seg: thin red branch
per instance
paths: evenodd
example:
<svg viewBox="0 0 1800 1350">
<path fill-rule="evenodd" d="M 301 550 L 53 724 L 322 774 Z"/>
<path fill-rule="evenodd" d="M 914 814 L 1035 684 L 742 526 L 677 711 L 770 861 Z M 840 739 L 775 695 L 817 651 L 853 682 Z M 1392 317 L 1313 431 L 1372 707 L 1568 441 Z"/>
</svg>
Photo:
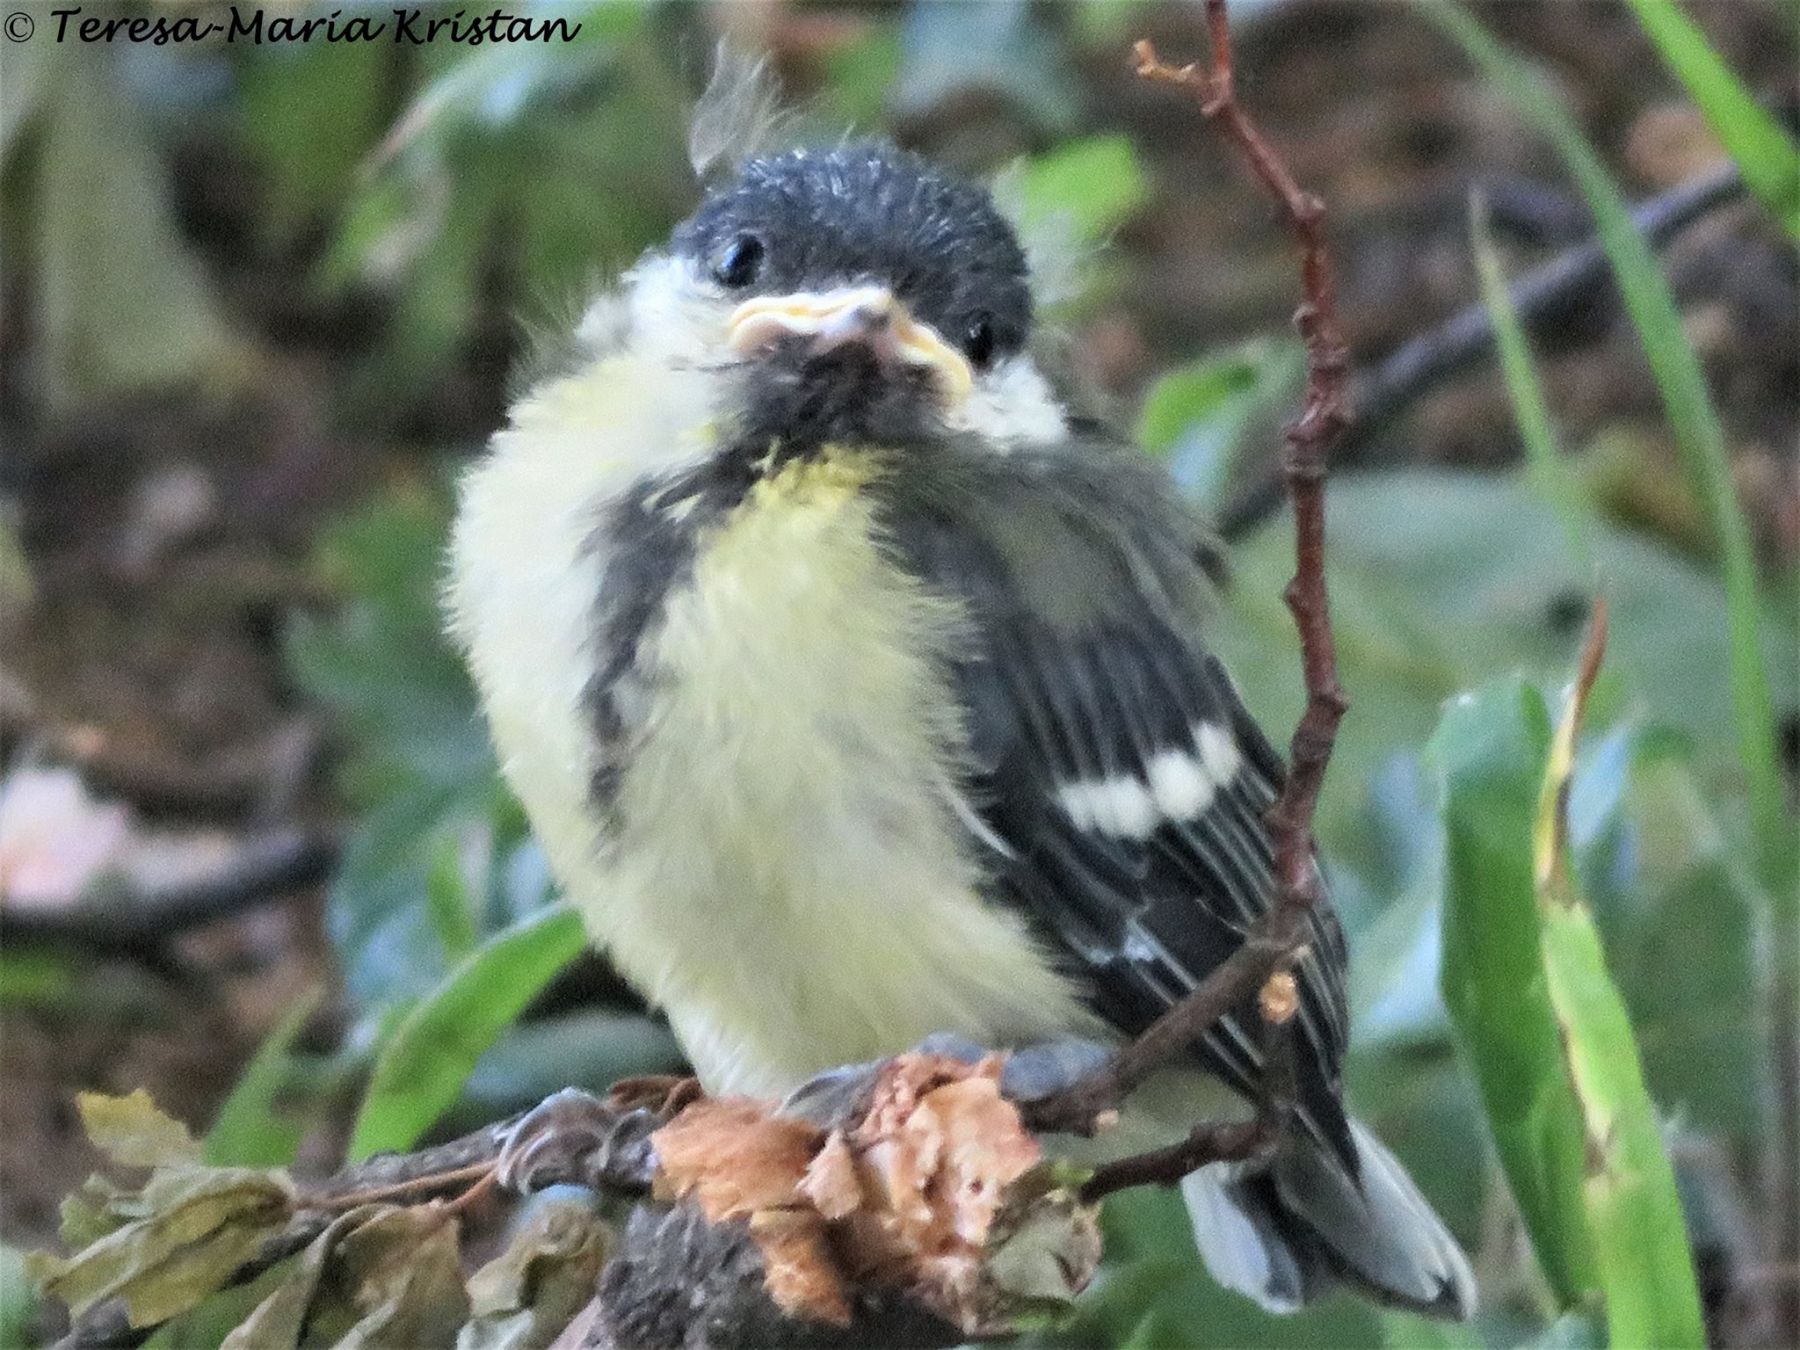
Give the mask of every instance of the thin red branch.
<svg viewBox="0 0 1800 1350">
<path fill-rule="evenodd" d="M 1314 862 L 1313 816 L 1347 700 L 1338 680 L 1325 577 L 1324 481 L 1330 449 L 1348 423 L 1349 356 L 1337 321 L 1334 280 L 1323 229 L 1324 203 L 1299 187 L 1286 165 L 1237 100 L 1225 0 L 1207 0 L 1206 12 L 1213 52 L 1212 68 L 1168 66 L 1146 40 L 1135 45 L 1137 75 L 1186 91 L 1235 146 L 1289 223 L 1298 247 L 1304 297 L 1295 317 L 1307 351 L 1308 376 L 1302 413 L 1286 430 L 1285 475 L 1296 521 L 1296 572 L 1284 595 L 1299 632 L 1307 704 L 1291 741 L 1288 779 L 1267 818 L 1275 850 L 1277 892 L 1269 911 L 1237 952 L 1094 1075 L 1029 1112 L 1037 1128 L 1087 1132 L 1157 1069 L 1186 1051 L 1206 1030 L 1261 987 L 1268 1030 L 1268 1073 L 1256 1122 L 1201 1126 L 1180 1146 L 1117 1163 L 1094 1178 L 1100 1193 L 1148 1181 L 1169 1181 L 1211 1160 L 1252 1155 L 1267 1146 L 1271 1123 L 1278 1130 L 1291 1094 L 1291 989 L 1272 982 L 1298 958 L 1321 884 Z"/>
</svg>

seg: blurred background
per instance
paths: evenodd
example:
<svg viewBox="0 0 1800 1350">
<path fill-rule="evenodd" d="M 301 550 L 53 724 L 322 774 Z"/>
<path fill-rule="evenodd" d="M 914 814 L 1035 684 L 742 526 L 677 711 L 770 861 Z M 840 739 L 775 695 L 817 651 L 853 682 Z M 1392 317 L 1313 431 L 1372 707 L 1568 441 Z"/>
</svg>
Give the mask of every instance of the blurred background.
<svg viewBox="0 0 1800 1350">
<path fill-rule="evenodd" d="M 497 426 L 529 351 L 697 203 L 684 127 L 720 36 L 769 54 L 809 134 L 881 133 L 1001 186 L 1031 233 L 1080 258 L 1053 310 L 1078 371 L 1227 527 L 1237 561 L 1218 643 L 1268 726 L 1291 726 L 1301 696 L 1291 628 L 1278 596 L 1292 553 L 1272 474 L 1301 380 L 1293 254 L 1260 193 L 1186 104 L 1130 76 L 1133 37 L 1179 60 L 1203 52 L 1199 9 L 1180 3 L 621 3 L 510 8 L 580 22 L 573 43 L 56 43 L 49 5 L 19 4 L 36 33 L 0 44 L 0 940 L 0 1344 L 39 1337 L 62 1315 L 23 1294 L 18 1252 L 55 1242 L 59 1202 L 93 1167 L 72 1094 L 143 1087 L 235 1161 L 329 1170 L 340 1161 L 385 1046 L 452 973 L 555 900 L 546 866 L 497 776 L 465 677 L 440 637 L 436 593 L 453 477 Z M 1409 4 L 1238 0 L 1239 87 L 1302 181 L 1325 196 L 1362 411 L 1331 487 L 1331 574 L 1350 712 L 1318 822 L 1354 950 L 1352 1096 L 1476 1255 L 1485 1309 L 1467 1344 L 1529 1341 L 1556 1323 L 1438 989 L 1444 797 L 1426 747 L 1447 698 L 1516 671 L 1555 693 L 1569 677 L 1596 589 L 1611 600 L 1614 639 L 1570 795 L 1570 836 L 1673 1156 L 1715 1343 L 1789 1345 L 1796 1340 L 1794 887 L 1767 835 L 1792 828 L 1800 542 L 1800 266 L 1782 219 L 1742 186 L 1716 131 L 1623 1 L 1470 6 L 1505 51 L 1533 60 L 1600 167 L 1650 224 L 1721 434 L 1709 500 L 1664 365 L 1654 368 L 1594 246 L 1591 200 L 1533 117 L 1542 98 Z M 594 956 L 507 986 L 526 1006 L 440 1036 L 388 1140 L 467 1129 L 575 1084 L 676 1067 L 677 1049 Z M 1109 1261 L 1067 1344 L 1425 1344 L 1435 1330 L 1344 1300 L 1277 1322 L 1196 1277 L 1168 1197 L 1137 1193 L 1111 1206 Z M 1782 0 L 1734 0 L 1686 10 L 1756 100 L 1789 119 L 1796 105 L 1796 15 Z M 1477 243 L 1510 280 L 1563 276 L 1526 309 L 1530 353 L 1509 384 L 1487 345 Z M 1773 725 L 1733 704 L 1746 623 L 1773 685 Z M 1729 516 L 1756 584 L 1727 602 Z M 214 5 L 171 3 L 83 13 L 217 17 Z M 1530 461 L 1518 414 L 1536 391 L 1549 415 Z"/>
</svg>

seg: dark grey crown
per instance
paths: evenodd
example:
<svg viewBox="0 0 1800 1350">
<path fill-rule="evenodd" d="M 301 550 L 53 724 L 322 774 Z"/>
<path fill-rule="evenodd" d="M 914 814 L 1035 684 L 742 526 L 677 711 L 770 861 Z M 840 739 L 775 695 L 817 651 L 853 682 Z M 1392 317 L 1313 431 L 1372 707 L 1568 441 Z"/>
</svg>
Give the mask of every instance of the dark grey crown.
<svg viewBox="0 0 1800 1350">
<path fill-rule="evenodd" d="M 746 295 L 769 294 L 870 281 L 889 285 L 917 318 L 931 324 L 950 342 L 1003 355 L 1021 349 L 1030 333 L 1031 305 L 1024 253 L 985 189 L 947 174 L 919 157 L 881 143 L 863 142 L 826 150 L 800 150 L 749 162 L 735 182 L 713 194 L 673 236 L 676 251 L 695 258 L 722 280 L 732 275 L 733 249 L 751 237 L 759 254 L 753 278 L 740 287 Z"/>
</svg>

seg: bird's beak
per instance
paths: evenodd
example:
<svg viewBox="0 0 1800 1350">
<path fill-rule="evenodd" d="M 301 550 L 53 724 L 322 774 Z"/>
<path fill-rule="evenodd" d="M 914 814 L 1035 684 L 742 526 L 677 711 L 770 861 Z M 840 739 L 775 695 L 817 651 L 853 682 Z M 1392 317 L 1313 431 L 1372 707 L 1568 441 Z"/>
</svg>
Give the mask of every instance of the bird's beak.
<svg viewBox="0 0 1800 1350">
<path fill-rule="evenodd" d="M 960 403 L 972 390 L 973 374 L 968 360 L 932 327 L 914 319 L 903 304 L 884 286 L 862 286 L 819 293 L 803 292 L 780 296 L 758 297 L 740 304 L 727 321 L 727 342 L 740 354 L 755 352 L 784 337 L 810 338 L 813 351 L 821 353 L 854 341 L 868 345 L 881 360 L 928 369 L 935 375 L 941 392 L 951 403 Z"/>
</svg>

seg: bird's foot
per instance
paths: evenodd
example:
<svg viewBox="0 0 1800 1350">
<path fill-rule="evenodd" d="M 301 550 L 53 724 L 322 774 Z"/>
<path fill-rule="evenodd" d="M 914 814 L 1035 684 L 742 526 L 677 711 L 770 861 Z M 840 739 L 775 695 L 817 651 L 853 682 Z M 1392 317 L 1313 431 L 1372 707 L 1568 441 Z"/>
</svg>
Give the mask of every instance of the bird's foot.
<svg viewBox="0 0 1800 1350">
<path fill-rule="evenodd" d="M 690 1075 L 641 1075 L 618 1080 L 609 1090 L 607 1101 L 619 1108 L 647 1110 L 671 1119 L 688 1105 L 704 1095 L 697 1078 Z"/>
<path fill-rule="evenodd" d="M 1002 1095 L 1021 1105 L 1054 1097 L 1105 1064 L 1114 1051 L 1099 1042 L 1070 1039 L 1033 1044 L 998 1053 L 1005 1054 L 1000 1083 Z M 783 1102 L 780 1113 L 801 1118 L 828 1129 L 852 1124 L 866 1112 L 875 1081 L 885 1061 L 874 1061 L 827 1070 L 797 1087 Z M 936 1055 L 972 1064 L 998 1052 L 952 1032 L 930 1035 L 913 1048 L 913 1053 Z"/>
<path fill-rule="evenodd" d="M 778 1114 L 809 1121 L 823 1130 L 846 1128 L 862 1119 L 869 1107 L 876 1080 L 885 1061 L 871 1061 L 826 1070 L 805 1081 L 786 1096 L 778 1109 Z"/>
<path fill-rule="evenodd" d="M 1016 1103 L 1028 1103 L 1053 1097 L 1074 1085 L 1105 1064 L 1114 1052 L 1109 1046 L 1096 1042 L 1073 1038 L 1025 1045 L 1006 1051 L 1001 1077 L 1001 1094 Z M 954 1034 L 938 1034 L 928 1038 L 917 1047 L 920 1052 L 938 1054 L 972 1063 L 994 1052 Z"/>
<path fill-rule="evenodd" d="M 670 1118 L 668 1103 L 676 1099 L 673 1089 L 665 1089 L 653 1103 L 646 1104 L 642 1096 L 609 1094 L 604 1100 L 578 1089 L 567 1088 L 551 1096 L 503 1130 L 495 1173 L 497 1183 L 523 1195 L 560 1183 L 575 1183 L 593 1188 L 634 1189 L 647 1187 L 654 1168 L 649 1136 Z M 644 1080 L 626 1080 L 634 1090 Z"/>
<path fill-rule="evenodd" d="M 1014 1103 L 1025 1104 L 1051 1099 L 1068 1090 L 1108 1063 L 1115 1053 L 1115 1048 L 1099 1042 L 1072 1038 L 1038 1043 L 1017 1048 L 1008 1055 L 1001 1076 L 1001 1093 Z"/>
</svg>

